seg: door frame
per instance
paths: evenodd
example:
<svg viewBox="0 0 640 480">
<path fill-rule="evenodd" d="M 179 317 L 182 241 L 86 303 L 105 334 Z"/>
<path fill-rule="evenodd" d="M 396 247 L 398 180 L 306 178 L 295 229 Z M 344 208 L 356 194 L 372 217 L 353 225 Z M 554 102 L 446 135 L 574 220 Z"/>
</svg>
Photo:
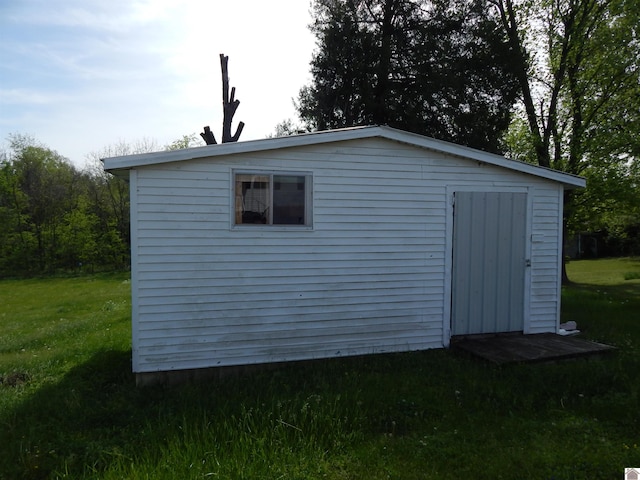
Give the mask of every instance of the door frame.
<svg viewBox="0 0 640 480">
<path fill-rule="evenodd" d="M 531 251 L 533 200 L 533 188 L 524 186 L 500 187 L 485 185 L 481 186 L 467 185 L 447 185 L 446 192 L 445 257 L 444 262 L 445 274 L 444 283 L 443 347 L 449 347 L 452 334 L 452 295 L 453 241 L 454 207 L 454 193 L 460 192 L 526 193 L 526 204 L 527 220 L 525 224 L 525 256 L 527 264 L 524 270 L 523 329 L 524 334 L 530 333 L 531 326 L 530 321 L 531 269 Z"/>
</svg>

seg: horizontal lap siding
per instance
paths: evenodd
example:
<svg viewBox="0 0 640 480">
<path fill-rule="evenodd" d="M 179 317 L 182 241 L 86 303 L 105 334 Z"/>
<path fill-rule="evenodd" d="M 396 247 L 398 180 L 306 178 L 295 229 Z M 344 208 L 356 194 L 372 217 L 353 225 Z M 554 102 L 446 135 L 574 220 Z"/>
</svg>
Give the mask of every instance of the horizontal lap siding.
<svg viewBox="0 0 640 480">
<path fill-rule="evenodd" d="M 424 189 L 419 149 L 403 148 L 403 154 L 383 148 L 316 148 L 309 150 L 286 150 L 219 161 L 188 161 L 178 170 L 173 165 L 138 170 L 137 223 L 137 343 L 133 368 L 140 372 L 291 360 L 438 347 L 442 345 L 444 238 L 444 188 Z M 231 169 L 313 172 L 313 229 L 230 228 Z"/>
<path fill-rule="evenodd" d="M 134 370 L 139 372 L 280 361 L 441 347 L 443 343 L 446 249 L 446 185 L 530 188 L 530 177 L 382 140 L 368 140 L 284 150 L 143 168 L 137 171 L 136 224 L 136 289 Z M 313 229 L 305 230 L 251 227 L 233 229 L 230 222 L 232 169 L 313 173 Z M 533 229 L 543 233 L 532 245 L 530 320 L 532 330 L 545 330 L 555 323 L 557 273 L 557 207 L 559 187 L 536 179 L 533 183 Z"/>
<path fill-rule="evenodd" d="M 559 228 L 562 214 L 561 206 L 563 191 L 561 185 L 543 182 L 534 189 L 533 204 L 531 259 L 532 267 L 531 276 L 530 309 L 530 333 L 556 332 L 558 327 L 560 302 L 560 285 L 561 279 L 559 273 L 562 236 L 562 232 Z"/>
</svg>

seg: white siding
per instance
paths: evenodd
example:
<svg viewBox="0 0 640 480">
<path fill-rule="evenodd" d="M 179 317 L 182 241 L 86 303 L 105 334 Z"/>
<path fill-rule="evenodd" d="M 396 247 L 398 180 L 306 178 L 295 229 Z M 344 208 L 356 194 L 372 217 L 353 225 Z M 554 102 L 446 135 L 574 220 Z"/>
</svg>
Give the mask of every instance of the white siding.
<svg viewBox="0 0 640 480">
<path fill-rule="evenodd" d="M 531 286 L 530 326 L 529 333 L 557 332 L 559 325 L 561 282 L 560 272 L 562 249 L 562 212 L 563 190 L 561 185 L 550 182 L 546 182 L 536 189 L 533 198 L 533 208 L 531 254 L 532 263 Z"/>
<path fill-rule="evenodd" d="M 132 172 L 132 213 L 133 255 L 134 371 L 141 372 L 220 366 L 441 347 L 448 342 L 447 255 L 447 187 L 451 185 L 488 188 L 525 188 L 533 198 L 533 230 L 541 234 L 532 240 L 530 310 L 531 331 L 556 331 L 558 299 L 558 207 L 562 192 L 560 184 L 382 139 L 367 139 L 142 167 Z M 313 229 L 257 226 L 238 228 L 232 226 L 232 169 L 313 173 Z"/>
</svg>

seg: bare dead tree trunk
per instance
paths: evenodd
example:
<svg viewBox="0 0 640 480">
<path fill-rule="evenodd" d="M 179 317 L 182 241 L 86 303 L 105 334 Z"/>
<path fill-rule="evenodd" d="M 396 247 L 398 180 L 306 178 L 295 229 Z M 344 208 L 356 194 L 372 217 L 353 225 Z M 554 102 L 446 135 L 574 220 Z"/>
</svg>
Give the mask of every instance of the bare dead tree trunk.
<svg viewBox="0 0 640 480">
<path fill-rule="evenodd" d="M 241 101 L 235 99 L 235 87 L 232 87 L 230 97 L 229 94 L 228 61 L 228 57 L 223 54 L 220 54 L 221 69 L 222 73 L 223 95 L 223 124 L 222 143 L 232 142 L 236 142 L 239 138 L 244 126 L 244 122 L 239 122 L 235 134 L 231 135 L 231 126 L 233 117 Z"/>
<path fill-rule="evenodd" d="M 241 101 L 235 99 L 235 87 L 231 87 L 231 92 L 229 92 L 228 61 L 228 57 L 220 53 L 220 57 L 222 80 L 223 120 L 222 139 L 222 143 L 237 142 L 242 132 L 244 126 L 244 122 L 239 122 L 235 134 L 231 134 L 232 120 Z M 200 134 L 205 141 L 207 145 L 216 144 L 215 137 L 208 126 L 204 126 L 204 132 Z"/>
<path fill-rule="evenodd" d="M 217 144 L 217 142 L 214 135 L 209 126 L 205 126 L 204 128 L 204 132 L 199 134 L 201 135 L 207 145 Z"/>
</svg>

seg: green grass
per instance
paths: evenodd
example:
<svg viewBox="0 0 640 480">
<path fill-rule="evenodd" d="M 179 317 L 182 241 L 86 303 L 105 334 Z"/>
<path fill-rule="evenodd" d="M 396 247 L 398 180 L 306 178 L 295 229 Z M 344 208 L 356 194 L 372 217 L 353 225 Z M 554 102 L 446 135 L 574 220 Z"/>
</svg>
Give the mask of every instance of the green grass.
<svg viewBox="0 0 640 480">
<path fill-rule="evenodd" d="M 495 367 L 445 350 L 351 358 L 304 363 L 242 377 L 174 387 L 135 388 L 130 366 L 129 286 L 125 276 L 115 275 L 42 280 L 0 281 L 0 376 L 21 379 L 14 385 L 0 384 L 0 479 L 78 478 L 105 479 L 459 479 L 599 479 L 622 478 L 624 466 L 640 466 L 640 280 L 624 276 L 640 270 L 640 260 L 571 261 L 567 269 L 575 284 L 563 292 L 563 320 L 576 320 L 585 337 L 616 345 L 619 352 L 603 358 L 554 364 Z"/>
</svg>

